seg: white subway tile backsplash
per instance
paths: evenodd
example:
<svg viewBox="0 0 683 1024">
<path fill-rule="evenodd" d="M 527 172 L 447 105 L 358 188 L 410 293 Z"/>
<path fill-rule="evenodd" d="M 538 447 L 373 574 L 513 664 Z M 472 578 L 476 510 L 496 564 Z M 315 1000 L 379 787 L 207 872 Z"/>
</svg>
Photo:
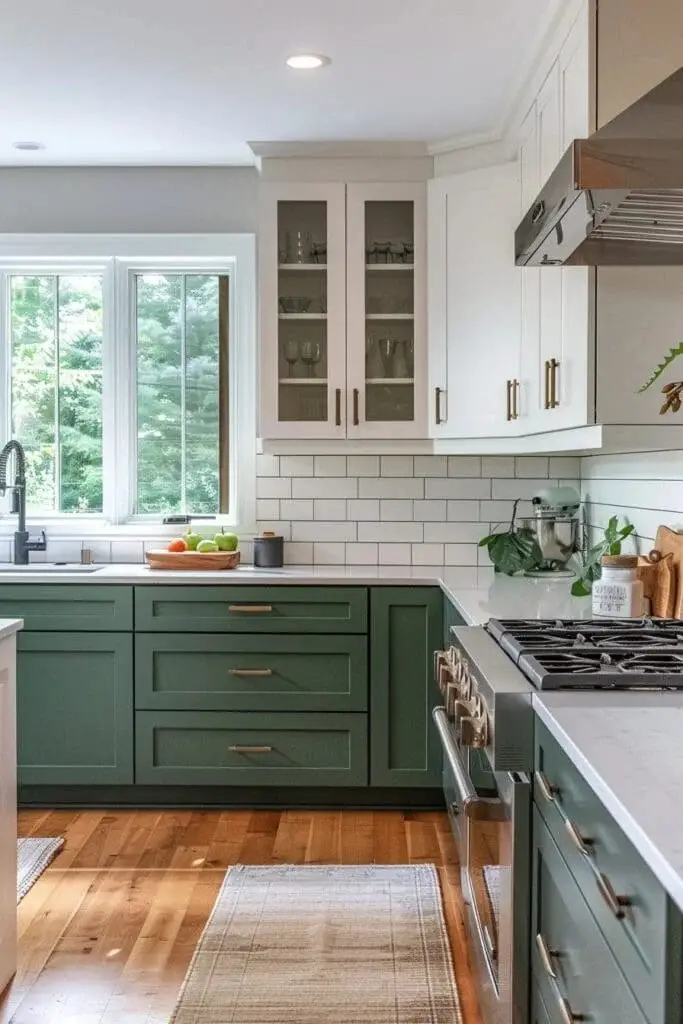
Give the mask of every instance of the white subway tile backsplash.
<svg viewBox="0 0 683 1024">
<path fill-rule="evenodd" d="M 281 500 L 280 505 L 280 516 L 286 520 L 301 520 L 312 519 L 314 514 L 314 502 L 309 499 L 296 499 L 292 500 Z"/>
<path fill-rule="evenodd" d="M 447 500 L 431 499 L 429 500 L 420 500 L 413 502 L 413 517 L 415 521 L 445 521 L 447 517 Z"/>
<path fill-rule="evenodd" d="M 491 478 L 498 477 L 513 477 L 515 474 L 515 462 L 514 457 L 492 456 L 484 456 L 482 459 L 482 476 Z"/>
<path fill-rule="evenodd" d="M 279 476 L 280 470 L 279 456 L 268 454 L 257 454 L 256 459 L 256 472 L 257 476 Z"/>
<path fill-rule="evenodd" d="M 380 457 L 377 455 L 349 455 L 347 458 L 347 475 L 359 477 L 361 476 L 378 477 L 380 474 Z"/>
<path fill-rule="evenodd" d="M 408 543 L 379 543 L 379 565 L 398 565 L 409 566 L 411 563 L 411 545 Z"/>
<path fill-rule="evenodd" d="M 334 477 L 342 477 L 347 475 L 347 460 L 345 455 L 323 455 L 314 457 L 314 470 L 315 476 Z"/>
<path fill-rule="evenodd" d="M 486 503 L 473 500 L 451 500 L 447 502 L 447 520 L 452 522 L 459 521 L 474 521 L 484 518 L 481 513 L 480 506 Z"/>
<path fill-rule="evenodd" d="M 424 523 L 424 542 L 429 543 L 476 543 L 488 533 L 488 525 L 477 522 L 453 522 L 449 523 Z"/>
<path fill-rule="evenodd" d="M 313 502 L 314 508 L 314 518 L 322 520 L 334 521 L 338 520 L 343 521 L 347 521 L 347 503 L 346 499 L 340 498 L 327 498 L 325 499 L 317 499 Z"/>
<path fill-rule="evenodd" d="M 480 517 L 483 522 L 489 521 L 494 523 L 501 522 L 507 523 L 510 519 L 512 514 L 514 503 L 512 499 L 484 501 L 480 502 Z M 530 500 L 522 500 L 518 506 L 518 517 L 527 517 L 533 515 L 533 506 Z"/>
<path fill-rule="evenodd" d="M 90 549 L 92 561 L 97 564 L 105 564 L 111 562 L 111 542 L 102 540 L 90 540 L 86 539 L 83 543 L 83 548 Z"/>
<path fill-rule="evenodd" d="M 292 523 L 292 540 L 302 542 L 347 542 L 356 540 L 357 526 L 356 522 L 324 522 L 314 520 Z"/>
<path fill-rule="evenodd" d="M 2 540 L 0 543 L 0 562 L 7 563 L 12 560 L 12 542 L 8 540 Z"/>
<path fill-rule="evenodd" d="M 269 532 L 282 537 L 286 541 L 291 540 L 291 522 L 282 520 L 277 521 L 259 521 L 257 524 L 257 533 Z"/>
<path fill-rule="evenodd" d="M 414 456 L 414 475 L 417 477 L 446 477 L 448 474 L 448 457 L 443 455 L 431 455 L 427 456 Z"/>
<path fill-rule="evenodd" d="M 549 469 L 547 457 L 528 456 L 519 456 L 515 458 L 515 476 L 523 478 L 547 478 Z"/>
<path fill-rule="evenodd" d="M 478 551 L 480 550 L 476 544 L 455 543 L 455 544 L 445 544 L 445 565 L 468 566 L 474 566 L 478 564 Z"/>
<path fill-rule="evenodd" d="M 284 546 L 284 564 L 291 564 L 309 565 L 313 564 L 313 544 L 302 542 L 290 542 Z"/>
<path fill-rule="evenodd" d="M 362 542 L 369 542 L 418 543 L 423 541 L 423 524 L 410 522 L 358 522 L 358 540 Z"/>
<path fill-rule="evenodd" d="M 139 563 L 144 560 L 143 543 L 139 541 L 131 541 L 115 540 L 111 542 L 111 561 L 117 563 Z"/>
<path fill-rule="evenodd" d="M 404 455 L 390 456 L 381 456 L 381 476 L 392 477 L 412 477 L 414 472 L 414 467 L 413 456 Z"/>
<path fill-rule="evenodd" d="M 288 498 L 292 497 L 292 483 L 291 479 L 282 477 L 259 477 L 256 481 L 256 492 L 257 498 L 273 499 Z"/>
<path fill-rule="evenodd" d="M 493 582 L 494 574 L 485 569 L 474 567 L 455 567 L 453 568 L 448 568 L 445 574 L 445 578 L 449 586 L 455 588 L 465 588 L 467 589 L 488 587 Z"/>
<path fill-rule="evenodd" d="M 441 499 L 478 499 L 491 497 L 491 480 L 486 478 L 468 478 L 459 477 L 446 479 L 425 479 L 425 497 Z"/>
<path fill-rule="evenodd" d="M 256 503 L 256 516 L 258 520 L 268 519 L 275 520 L 279 519 L 280 515 L 280 503 L 279 499 L 258 499 Z"/>
<path fill-rule="evenodd" d="M 439 543 L 412 544 L 412 565 L 439 565 L 443 564 L 444 558 L 444 545 Z"/>
<path fill-rule="evenodd" d="M 358 497 L 363 498 L 407 498 L 422 499 L 424 495 L 425 480 L 421 478 L 359 478 L 358 483 Z"/>
<path fill-rule="evenodd" d="M 352 499 L 347 501 L 347 519 L 359 521 L 359 520 L 374 521 L 379 520 L 380 516 L 380 499 L 364 498 L 366 499 Z"/>
<path fill-rule="evenodd" d="M 309 455 L 291 455 L 289 456 L 280 456 L 280 475 L 292 477 L 313 476 L 313 456 Z"/>
<path fill-rule="evenodd" d="M 315 498 L 319 499 L 342 498 L 356 498 L 358 494 L 358 479 L 349 477 L 316 477 L 309 478 L 292 478 L 292 497 L 297 498 Z"/>
<path fill-rule="evenodd" d="M 346 543 L 346 564 L 353 565 L 378 565 L 378 543 Z"/>
<path fill-rule="evenodd" d="M 448 456 L 448 477 L 476 477 L 481 476 L 481 458 L 477 456 Z"/>
<path fill-rule="evenodd" d="M 315 542 L 313 545 L 313 560 L 315 565 L 341 565 L 345 564 L 345 553 L 346 545 L 343 543 L 337 543 Z"/>
<path fill-rule="evenodd" d="M 550 485 L 547 478 L 517 478 L 513 479 L 493 479 L 492 484 L 492 499 L 511 499 L 522 498 L 531 499 L 542 490 L 547 489 Z"/>
<path fill-rule="evenodd" d="M 51 562 L 61 562 L 76 563 L 80 562 L 82 546 L 81 540 L 59 540 L 57 541 L 48 539 L 47 552 L 47 560 Z"/>
<path fill-rule="evenodd" d="M 549 478 L 568 478 L 579 479 L 581 470 L 581 460 L 579 457 L 565 456 L 554 456 L 549 458 Z"/>
<path fill-rule="evenodd" d="M 413 501 L 409 499 L 382 499 L 380 502 L 380 519 L 384 521 L 413 521 Z"/>
</svg>

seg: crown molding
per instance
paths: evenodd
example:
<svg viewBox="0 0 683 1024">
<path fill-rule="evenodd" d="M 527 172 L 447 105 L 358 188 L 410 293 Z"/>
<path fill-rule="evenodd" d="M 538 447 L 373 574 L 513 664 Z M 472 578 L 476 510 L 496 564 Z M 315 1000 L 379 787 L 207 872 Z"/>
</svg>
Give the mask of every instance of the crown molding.
<svg viewBox="0 0 683 1024">
<path fill-rule="evenodd" d="M 492 144 L 500 141 L 500 135 L 495 131 L 490 132 L 458 136 L 456 136 L 428 143 L 427 147 L 429 155 L 434 156 L 441 155 L 459 150 L 476 148 L 480 146 Z"/>
<path fill-rule="evenodd" d="M 379 158 L 398 159 L 429 157 L 429 147 L 425 141 L 377 141 L 349 140 L 347 141 L 253 141 L 246 143 L 257 158 L 264 159 L 278 158 L 291 159 L 375 159 Z"/>
</svg>

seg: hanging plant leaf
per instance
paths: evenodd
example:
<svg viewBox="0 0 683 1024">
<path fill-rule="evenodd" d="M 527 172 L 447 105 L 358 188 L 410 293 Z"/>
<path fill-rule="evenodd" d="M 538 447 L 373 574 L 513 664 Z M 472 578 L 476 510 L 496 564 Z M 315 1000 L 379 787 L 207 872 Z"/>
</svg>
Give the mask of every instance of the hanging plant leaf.
<svg viewBox="0 0 683 1024">
<path fill-rule="evenodd" d="M 527 528 L 515 529 L 515 521 L 519 498 L 514 504 L 511 521 L 506 531 L 489 534 L 479 542 L 479 547 L 487 547 L 495 572 L 511 575 L 532 569 L 542 561 L 542 554 L 533 532 Z"/>
<path fill-rule="evenodd" d="M 665 357 L 656 367 L 645 383 L 638 389 L 638 393 L 644 392 L 662 375 L 675 359 L 683 354 L 683 341 L 676 346 L 673 346 Z"/>
</svg>

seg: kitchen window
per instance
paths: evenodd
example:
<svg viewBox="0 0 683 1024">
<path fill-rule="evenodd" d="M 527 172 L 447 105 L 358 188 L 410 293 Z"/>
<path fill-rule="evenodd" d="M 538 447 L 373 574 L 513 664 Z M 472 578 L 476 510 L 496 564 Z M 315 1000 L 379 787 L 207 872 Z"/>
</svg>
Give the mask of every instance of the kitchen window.
<svg viewBox="0 0 683 1024">
<path fill-rule="evenodd" d="M 5 371 L 0 392 L 1 441 L 15 436 L 26 448 L 28 471 L 27 511 L 36 524 L 56 520 L 70 533 L 69 524 L 134 527 L 138 533 L 157 532 L 162 516 L 172 514 L 212 515 L 235 528 L 252 529 L 254 520 L 255 406 L 255 269 L 253 236 L 50 236 L 0 236 L 0 356 Z"/>
</svg>

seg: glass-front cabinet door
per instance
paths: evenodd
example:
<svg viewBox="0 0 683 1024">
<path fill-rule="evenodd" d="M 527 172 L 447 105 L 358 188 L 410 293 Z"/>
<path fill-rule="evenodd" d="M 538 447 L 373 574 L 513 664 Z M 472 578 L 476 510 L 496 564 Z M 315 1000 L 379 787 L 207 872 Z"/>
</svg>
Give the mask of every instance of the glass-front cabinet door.
<svg viewBox="0 0 683 1024">
<path fill-rule="evenodd" d="M 348 436 L 386 438 L 426 436 L 426 316 L 425 312 L 426 262 L 426 187 L 424 183 L 394 183 L 390 184 L 348 184 L 347 189 L 347 404 Z"/>
<path fill-rule="evenodd" d="M 261 413 L 261 435 L 276 438 L 311 438 L 344 437 L 346 433 L 345 391 L 346 387 L 345 216 L 345 187 L 342 183 L 276 184 L 265 183 L 262 187 L 260 249 L 262 300 Z"/>
</svg>

